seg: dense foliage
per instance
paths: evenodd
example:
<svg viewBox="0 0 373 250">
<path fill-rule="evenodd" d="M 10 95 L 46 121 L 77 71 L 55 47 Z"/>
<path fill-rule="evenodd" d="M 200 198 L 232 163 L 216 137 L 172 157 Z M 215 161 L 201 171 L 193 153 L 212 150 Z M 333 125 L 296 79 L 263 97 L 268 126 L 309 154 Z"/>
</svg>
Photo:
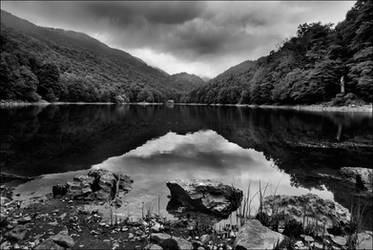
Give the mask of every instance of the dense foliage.
<svg viewBox="0 0 373 250">
<path fill-rule="evenodd" d="M 140 60 L 122 51 L 113 49 L 84 34 L 65 30 L 39 27 L 31 23 L 16 17 L 4 11 L 1 11 L 1 31 L 0 40 L 1 44 L 0 79 L 0 99 L 7 100 L 38 101 L 42 99 L 47 101 L 90 102 L 161 102 L 179 95 L 177 89 L 173 87 L 168 74 L 160 70 L 151 67 Z"/>
<path fill-rule="evenodd" d="M 361 99 L 368 102 L 372 102 L 373 89 L 373 1 L 359 0 L 347 14 L 346 19 L 334 27 L 330 24 L 313 23 L 299 25 L 297 35 L 283 42 L 282 46 L 276 51 L 272 51 L 269 55 L 254 61 L 247 61 L 228 70 L 210 81 L 208 85 L 197 88 L 184 97 L 184 101 L 200 103 L 251 104 L 309 104 L 330 101 L 334 104 L 338 104 L 342 100 L 347 100 Z M 342 76 L 346 92 L 341 93 L 341 80 Z"/>
</svg>

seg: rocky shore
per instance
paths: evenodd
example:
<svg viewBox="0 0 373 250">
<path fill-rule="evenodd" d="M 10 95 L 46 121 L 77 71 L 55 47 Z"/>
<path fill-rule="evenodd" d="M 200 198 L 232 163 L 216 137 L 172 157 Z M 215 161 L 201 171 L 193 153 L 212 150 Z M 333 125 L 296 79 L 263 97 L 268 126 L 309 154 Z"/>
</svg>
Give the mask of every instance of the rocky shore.
<svg viewBox="0 0 373 250">
<path fill-rule="evenodd" d="M 265 197 L 255 217 L 243 218 L 244 223 L 239 225 L 227 224 L 222 228 L 216 229 L 211 221 L 217 221 L 228 216 L 240 206 L 244 195 L 242 191 L 234 187 L 209 180 L 171 181 L 167 183 L 171 196 L 168 210 L 175 215 L 175 219 L 170 220 L 155 214 L 147 214 L 137 220 L 112 218 L 108 221 L 101 212 L 92 205 L 105 205 L 109 207 L 121 206 L 126 194 L 131 191 L 133 182 L 129 176 L 116 174 L 105 170 L 92 170 L 86 175 L 75 176 L 71 181 L 52 187 L 49 195 L 36 200 L 30 205 L 24 206 L 21 201 L 12 200 L 12 189 L 6 185 L 1 185 L 1 211 L 0 222 L 1 226 L 0 249 L 7 249 L 137 249 L 223 249 L 354 249 L 371 249 L 373 232 L 354 231 L 352 227 L 353 217 L 346 208 L 335 202 L 323 199 L 313 194 L 297 196 L 272 195 Z M 204 224 L 203 217 L 212 219 Z M 353 174 L 344 169 L 345 174 Z"/>
</svg>

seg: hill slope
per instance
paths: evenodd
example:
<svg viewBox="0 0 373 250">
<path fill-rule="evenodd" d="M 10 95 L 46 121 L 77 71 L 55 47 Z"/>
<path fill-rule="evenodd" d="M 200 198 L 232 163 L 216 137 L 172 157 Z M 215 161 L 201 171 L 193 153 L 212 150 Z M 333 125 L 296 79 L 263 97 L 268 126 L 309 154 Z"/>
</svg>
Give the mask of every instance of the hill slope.
<svg viewBox="0 0 373 250">
<path fill-rule="evenodd" d="M 37 101 L 41 98 L 50 101 L 115 101 L 119 102 L 132 101 L 162 101 L 173 96 L 177 92 L 168 82 L 168 74 L 158 69 L 151 67 L 139 59 L 123 51 L 111 48 L 86 34 L 58 29 L 40 27 L 1 10 L 1 28 L 0 99 L 7 99 L 33 101 Z"/>
<path fill-rule="evenodd" d="M 204 103 L 285 104 L 311 104 L 331 101 L 333 105 L 359 103 L 361 99 L 368 102 L 373 101 L 373 1 L 359 0 L 347 14 L 346 19 L 334 28 L 329 24 L 325 25 L 317 23 L 299 25 L 297 36 L 285 41 L 279 49 L 255 61 L 247 61 L 231 68 L 210 81 L 208 85 L 195 89 L 184 97 L 184 101 Z M 345 93 L 342 93 L 341 80 L 343 76 Z"/>
<path fill-rule="evenodd" d="M 181 73 L 174 74 L 168 77 L 168 81 L 170 86 L 175 89 L 179 92 L 181 93 L 185 93 L 196 87 L 200 87 L 206 84 L 206 83 L 203 79 L 196 75 L 183 72 Z"/>
</svg>

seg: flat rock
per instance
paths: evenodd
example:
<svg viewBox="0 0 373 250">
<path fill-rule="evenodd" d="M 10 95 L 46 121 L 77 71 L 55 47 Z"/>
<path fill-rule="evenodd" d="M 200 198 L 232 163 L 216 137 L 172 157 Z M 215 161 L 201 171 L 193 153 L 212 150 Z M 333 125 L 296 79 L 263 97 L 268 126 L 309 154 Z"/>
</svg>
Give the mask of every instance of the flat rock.
<svg viewBox="0 0 373 250">
<path fill-rule="evenodd" d="M 274 214 L 273 207 L 276 207 L 277 216 L 281 216 L 283 220 L 288 219 L 293 219 L 303 224 L 303 218 L 316 218 L 320 223 L 323 222 L 327 228 L 331 228 L 334 226 L 339 226 L 343 227 L 349 223 L 350 219 L 350 214 L 348 210 L 338 203 L 330 200 L 320 198 L 320 197 L 312 193 L 299 196 L 277 195 L 273 195 L 265 197 L 263 202 L 262 211 L 270 217 Z"/>
<path fill-rule="evenodd" d="M 55 235 L 50 237 L 54 242 L 61 246 L 66 248 L 70 248 L 74 246 L 74 240 L 70 237 L 66 231 L 61 231 L 61 232 Z"/>
<path fill-rule="evenodd" d="M 242 200 L 243 192 L 240 190 L 231 186 L 209 180 L 202 180 L 194 179 L 190 181 L 173 180 L 167 183 L 169 189 L 171 194 L 171 199 L 170 203 L 192 210 L 201 212 L 210 213 L 222 217 L 227 217 L 240 206 Z"/>
<path fill-rule="evenodd" d="M 240 228 L 234 243 L 235 249 L 239 250 L 244 249 L 273 249 L 275 245 L 281 243 L 285 237 L 281 234 L 274 231 L 264 226 L 257 220 L 248 220 L 244 226 Z"/>
</svg>

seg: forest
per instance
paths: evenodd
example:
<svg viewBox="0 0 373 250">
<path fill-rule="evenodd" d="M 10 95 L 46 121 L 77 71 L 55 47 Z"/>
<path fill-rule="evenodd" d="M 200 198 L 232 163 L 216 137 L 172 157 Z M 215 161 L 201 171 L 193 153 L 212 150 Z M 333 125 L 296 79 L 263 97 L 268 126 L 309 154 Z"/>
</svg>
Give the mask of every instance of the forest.
<svg viewBox="0 0 373 250">
<path fill-rule="evenodd" d="M 25 20 L 16 17 L 1 10 L 1 32 L 0 39 L 1 47 L 0 70 L 0 100 L 11 100 L 33 102 L 44 100 L 50 102 L 113 102 L 117 103 L 138 102 L 164 102 L 171 98 L 178 102 L 215 104 L 268 104 L 285 105 L 327 103 L 337 105 L 360 104 L 373 101 L 373 1 L 358 0 L 352 9 L 347 12 L 345 20 L 337 24 L 307 23 L 299 25 L 296 36 L 286 39 L 278 49 L 254 61 L 246 61 L 229 69 L 206 83 L 199 77 L 183 73 L 174 75 L 170 75 L 147 64 L 125 52 L 111 48 L 84 34 L 65 30 L 39 27 Z"/>
<path fill-rule="evenodd" d="M 345 20 L 334 26 L 330 24 L 312 23 L 299 25 L 296 36 L 285 40 L 277 51 L 272 50 L 268 56 L 262 57 L 255 61 L 247 61 L 231 68 L 210 81 L 208 85 L 193 89 L 188 95 L 184 96 L 183 101 L 197 103 L 248 104 L 300 104 L 329 103 L 333 105 L 339 105 L 358 104 L 364 102 L 372 102 L 373 86 L 373 1 L 358 0 L 347 14 Z M 344 92 L 341 87 L 341 80 L 344 87 Z"/>
</svg>

